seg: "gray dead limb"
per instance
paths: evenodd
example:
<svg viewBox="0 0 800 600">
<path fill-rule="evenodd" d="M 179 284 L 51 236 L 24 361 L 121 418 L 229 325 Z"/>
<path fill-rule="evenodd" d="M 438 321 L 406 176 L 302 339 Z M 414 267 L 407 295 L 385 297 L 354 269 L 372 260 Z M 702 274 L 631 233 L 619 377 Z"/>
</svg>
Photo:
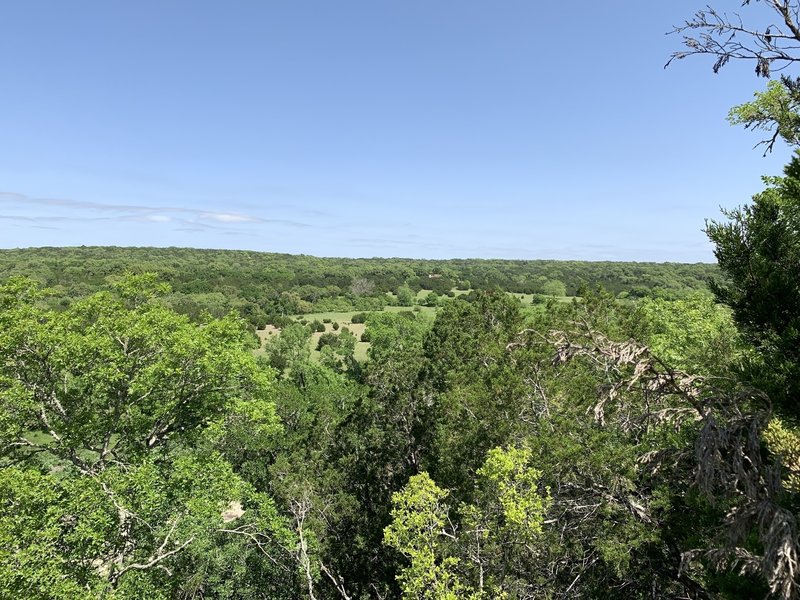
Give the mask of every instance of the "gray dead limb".
<svg viewBox="0 0 800 600">
<path fill-rule="evenodd" d="M 599 426 L 609 426 L 608 420 L 613 418 L 613 425 L 634 436 L 664 425 L 680 428 L 692 424 L 698 428 L 693 457 L 694 484 L 710 501 L 730 506 L 723 523 L 723 532 L 714 549 L 699 549 L 683 553 L 683 568 L 702 556 L 718 569 L 733 569 L 743 573 L 760 573 L 767 581 L 774 596 L 786 600 L 800 597 L 800 586 L 797 575 L 800 546 L 796 516 L 780 503 L 787 493 L 783 483 L 784 469 L 779 457 L 769 456 L 762 449 L 762 434 L 772 416 L 772 407 L 766 395 L 753 389 L 720 390 L 706 378 L 670 368 L 652 354 L 646 346 L 632 340 L 620 342 L 612 340 L 585 322 L 575 322 L 571 331 L 551 331 L 544 339 L 556 349 L 551 364 L 558 366 L 580 359 L 597 370 L 602 381 L 594 403 L 587 409 Z M 684 449 L 649 450 L 639 461 L 657 472 L 669 460 L 684 462 L 688 456 Z M 754 532 L 763 550 L 759 556 L 744 549 Z M 530 340 L 530 332 L 523 332 L 518 340 L 507 348 L 513 352 Z M 648 516 L 639 506 L 629 503 L 628 508 L 642 520 Z"/>
<path fill-rule="evenodd" d="M 665 66 L 692 55 L 708 55 L 715 59 L 712 68 L 715 74 L 731 60 L 754 61 L 756 75 L 768 78 L 773 71 L 780 71 L 800 60 L 800 3 L 788 0 L 763 0 L 759 3 L 772 9 L 776 20 L 762 28 L 746 26 L 738 13 L 727 14 L 708 6 L 668 33 L 681 35 L 685 49 L 673 53 Z M 742 5 L 757 4 L 749 0 L 745 0 Z"/>
</svg>

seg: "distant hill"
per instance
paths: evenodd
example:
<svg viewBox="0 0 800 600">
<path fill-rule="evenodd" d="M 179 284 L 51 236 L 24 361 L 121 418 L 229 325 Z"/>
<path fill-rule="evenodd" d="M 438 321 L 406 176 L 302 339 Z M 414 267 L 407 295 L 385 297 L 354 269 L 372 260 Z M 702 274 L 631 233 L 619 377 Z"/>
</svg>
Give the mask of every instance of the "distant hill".
<svg viewBox="0 0 800 600">
<path fill-rule="evenodd" d="M 450 295 L 456 290 L 499 288 L 510 292 L 530 294 L 548 293 L 559 288 L 567 295 L 576 295 L 582 286 L 601 286 L 614 295 L 636 297 L 658 294 L 668 297 L 679 297 L 706 290 L 709 278 L 718 277 L 717 265 L 709 264 L 476 259 L 429 260 L 394 258 L 331 258 L 245 251 L 133 247 L 44 247 L 0 251 L 0 281 L 12 275 L 28 276 L 55 290 L 59 302 L 64 305 L 108 284 L 110 279 L 126 271 L 158 273 L 173 289 L 168 301 L 178 310 L 193 315 L 204 309 L 215 314 L 235 309 L 255 324 L 272 321 L 273 316 L 350 307 L 367 310 L 391 303 L 398 288 L 408 286 L 412 291 L 431 290 L 441 295 Z"/>
</svg>

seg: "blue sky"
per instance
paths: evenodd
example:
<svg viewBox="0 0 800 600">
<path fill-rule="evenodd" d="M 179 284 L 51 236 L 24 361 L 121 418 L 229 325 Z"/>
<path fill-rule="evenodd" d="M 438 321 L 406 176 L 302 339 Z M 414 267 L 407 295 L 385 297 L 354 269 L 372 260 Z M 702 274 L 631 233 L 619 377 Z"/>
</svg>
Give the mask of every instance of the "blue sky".
<svg viewBox="0 0 800 600">
<path fill-rule="evenodd" d="M 726 111 L 766 86 L 747 64 L 731 64 L 716 76 L 702 56 L 662 68 L 681 40 L 664 33 L 705 5 L 705 0 L 534 2 L 527 0 L 373 0 L 89 1 L 73 2 L 28 0 L 0 4 L 0 247 L 76 245 L 180 246 L 245 249 L 333 256 L 479 257 L 712 262 L 713 253 L 702 231 L 705 218 L 718 218 L 719 208 L 740 205 L 762 188 L 761 174 L 779 174 L 790 153 L 785 146 L 763 159 L 756 134 L 728 126 Z M 758 4 L 740 8 L 737 0 L 718 0 L 716 8 L 757 15 L 765 9 Z"/>
</svg>

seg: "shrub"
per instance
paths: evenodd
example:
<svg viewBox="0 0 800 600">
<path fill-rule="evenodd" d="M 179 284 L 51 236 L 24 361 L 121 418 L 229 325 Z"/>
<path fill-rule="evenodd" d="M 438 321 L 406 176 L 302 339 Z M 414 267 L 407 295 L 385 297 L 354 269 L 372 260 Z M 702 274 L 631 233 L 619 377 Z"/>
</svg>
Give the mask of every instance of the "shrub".
<svg viewBox="0 0 800 600">
<path fill-rule="evenodd" d="M 334 331 L 338 330 L 340 326 L 338 322 L 333 322 L 332 327 Z"/>
<path fill-rule="evenodd" d="M 356 324 L 364 323 L 366 320 L 367 315 L 364 312 L 354 313 L 351 319 L 351 323 Z"/>
<path fill-rule="evenodd" d="M 267 319 L 267 323 L 270 323 L 274 326 L 279 329 L 284 329 L 295 322 L 290 318 L 282 315 L 272 315 Z"/>
<path fill-rule="evenodd" d="M 415 296 L 414 292 L 408 287 L 410 286 L 404 284 L 398 288 L 396 292 L 397 300 L 397 304 L 400 306 L 410 306 L 414 304 Z"/>
<path fill-rule="evenodd" d="M 566 295 L 566 286 L 562 281 L 555 279 L 549 280 L 542 285 L 542 293 L 546 295 L 551 296 L 562 297 Z"/>
<path fill-rule="evenodd" d="M 432 307 L 437 306 L 439 298 L 439 294 L 435 291 L 432 290 L 424 297 L 422 302 L 425 306 Z"/>
<path fill-rule="evenodd" d="M 322 335 L 318 341 L 316 349 L 319 350 L 326 346 L 337 347 L 339 344 L 339 340 L 338 335 L 331 332 L 327 332 L 322 334 Z"/>
</svg>

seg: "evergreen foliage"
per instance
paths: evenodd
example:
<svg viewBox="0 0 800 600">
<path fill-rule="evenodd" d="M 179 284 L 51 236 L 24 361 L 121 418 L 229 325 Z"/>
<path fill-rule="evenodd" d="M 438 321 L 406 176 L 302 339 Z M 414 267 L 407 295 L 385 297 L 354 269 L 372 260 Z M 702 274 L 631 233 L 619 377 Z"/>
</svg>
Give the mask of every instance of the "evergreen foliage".
<svg viewBox="0 0 800 600">
<path fill-rule="evenodd" d="M 800 416 L 800 267 L 800 157 L 795 155 L 785 171 L 784 177 L 766 178 L 767 189 L 753 197 L 752 204 L 727 212 L 728 222 L 711 221 L 707 226 L 708 235 L 715 244 L 715 254 L 726 280 L 712 283 L 712 288 L 719 300 L 731 307 L 737 324 L 745 337 L 759 352 L 747 365 L 749 379 L 756 385 L 764 389 L 793 416 Z"/>
</svg>

